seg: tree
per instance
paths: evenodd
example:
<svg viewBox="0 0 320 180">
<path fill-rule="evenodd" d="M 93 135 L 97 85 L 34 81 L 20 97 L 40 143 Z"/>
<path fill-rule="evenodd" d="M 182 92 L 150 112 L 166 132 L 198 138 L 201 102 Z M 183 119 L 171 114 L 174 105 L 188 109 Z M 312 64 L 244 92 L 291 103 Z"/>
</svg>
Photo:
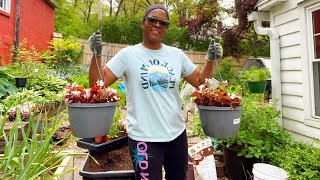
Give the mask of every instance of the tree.
<svg viewBox="0 0 320 180">
<path fill-rule="evenodd" d="M 180 18 L 180 26 L 185 26 L 187 29 L 189 36 L 194 39 L 201 40 L 206 40 L 210 38 L 217 37 L 217 25 L 222 19 L 221 12 L 223 8 L 220 5 L 217 0 L 200 0 L 193 4 L 193 5 L 196 9 L 195 10 L 195 15 L 190 17 L 182 16 Z"/>
</svg>

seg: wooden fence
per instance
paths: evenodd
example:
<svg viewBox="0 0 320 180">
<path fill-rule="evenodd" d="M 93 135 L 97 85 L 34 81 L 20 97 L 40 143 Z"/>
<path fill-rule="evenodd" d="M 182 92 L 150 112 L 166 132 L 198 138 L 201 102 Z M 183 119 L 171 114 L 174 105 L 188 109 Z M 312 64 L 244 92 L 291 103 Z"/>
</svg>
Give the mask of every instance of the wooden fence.
<svg viewBox="0 0 320 180">
<path fill-rule="evenodd" d="M 102 64 L 104 64 L 110 60 L 117 52 L 126 47 L 130 45 L 119 44 L 113 43 L 107 43 L 103 46 L 102 59 Z M 191 61 L 199 67 L 202 67 L 205 62 L 205 58 L 206 52 L 192 51 L 184 51 L 185 54 L 189 57 Z M 93 54 L 89 47 L 87 40 L 81 40 L 83 39 L 79 40 L 78 40 L 84 47 L 84 52 L 83 63 L 89 63 L 93 55 Z M 234 63 L 237 70 L 240 70 L 247 58 L 245 57 L 241 57 L 243 58 L 237 59 L 234 58 Z"/>
<path fill-rule="evenodd" d="M 111 43 L 106 43 L 103 47 L 102 59 L 104 64 L 105 63 L 108 62 L 117 52 L 126 47 L 130 45 L 119 44 Z M 188 51 L 184 51 L 189 58 L 196 64 L 203 65 L 205 61 L 205 58 L 206 52 Z M 89 47 L 87 40 L 79 40 L 79 41 L 83 46 L 84 44 L 84 55 L 83 60 L 86 64 L 86 62 L 90 62 L 91 59 L 93 54 Z"/>
</svg>

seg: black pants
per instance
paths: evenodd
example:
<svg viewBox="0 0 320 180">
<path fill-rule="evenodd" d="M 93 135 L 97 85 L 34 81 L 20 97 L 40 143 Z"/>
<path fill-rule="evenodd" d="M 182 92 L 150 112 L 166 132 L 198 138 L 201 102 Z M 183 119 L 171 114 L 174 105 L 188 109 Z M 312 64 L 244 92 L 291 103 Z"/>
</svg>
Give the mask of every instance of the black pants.
<svg viewBox="0 0 320 180">
<path fill-rule="evenodd" d="M 166 171 L 165 176 L 166 180 L 185 180 L 186 176 L 187 167 L 188 159 L 188 150 L 186 130 L 182 134 L 172 141 L 168 142 L 143 142 L 133 140 L 129 138 L 128 145 L 129 143 L 130 152 L 132 160 L 135 170 L 135 176 L 136 180 L 162 180 L 162 165 Z"/>
</svg>

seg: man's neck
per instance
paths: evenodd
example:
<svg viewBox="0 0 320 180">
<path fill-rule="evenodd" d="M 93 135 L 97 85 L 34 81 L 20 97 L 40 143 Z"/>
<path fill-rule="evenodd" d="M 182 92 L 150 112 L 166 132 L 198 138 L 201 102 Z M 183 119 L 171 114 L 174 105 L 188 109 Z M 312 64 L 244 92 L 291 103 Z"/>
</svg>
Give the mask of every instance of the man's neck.
<svg viewBox="0 0 320 180">
<path fill-rule="evenodd" d="M 144 41 L 143 40 L 142 44 L 144 47 L 152 50 L 158 50 L 162 48 L 162 46 L 161 42 L 157 43 L 148 43 Z"/>
</svg>

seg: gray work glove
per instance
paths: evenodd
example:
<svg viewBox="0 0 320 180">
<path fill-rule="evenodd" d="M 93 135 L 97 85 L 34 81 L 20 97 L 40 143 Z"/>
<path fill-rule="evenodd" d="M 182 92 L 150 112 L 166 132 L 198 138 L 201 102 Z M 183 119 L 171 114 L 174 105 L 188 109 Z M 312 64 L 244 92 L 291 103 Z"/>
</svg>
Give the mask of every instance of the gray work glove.
<svg viewBox="0 0 320 180">
<path fill-rule="evenodd" d="M 223 55 L 223 49 L 221 45 L 222 44 L 216 43 L 215 44 L 214 40 L 211 40 L 211 41 L 208 48 L 207 55 L 206 53 L 205 59 L 209 61 L 213 61 L 222 57 Z"/>
<path fill-rule="evenodd" d="M 94 33 L 89 37 L 88 41 L 90 49 L 98 56 L 100 56 L 102 53 L 102 48 L 105 43 L 103 42 L 102 37 L 102 36 L 99 30 L 98 31 Z"/>
</svg>

